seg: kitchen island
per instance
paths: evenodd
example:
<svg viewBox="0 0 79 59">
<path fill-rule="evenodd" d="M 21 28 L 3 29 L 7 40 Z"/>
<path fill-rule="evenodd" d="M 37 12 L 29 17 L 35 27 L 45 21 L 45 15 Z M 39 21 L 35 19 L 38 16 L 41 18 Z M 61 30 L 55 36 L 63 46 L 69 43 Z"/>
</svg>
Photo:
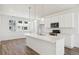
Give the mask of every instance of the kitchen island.
<svg viewBox="0 0 79 59">
<path fill-rule="evenodd" d="M 29 47 L 38 53 L 38 54 L 43 55 L 64 55 L 64 39 L 62 35 L 54 36 L 46 35 L 42 35 L 31 33 L 29 33 L 24 35 L 26 35 L 26 40 L 28 48 Z"/>
</svg>

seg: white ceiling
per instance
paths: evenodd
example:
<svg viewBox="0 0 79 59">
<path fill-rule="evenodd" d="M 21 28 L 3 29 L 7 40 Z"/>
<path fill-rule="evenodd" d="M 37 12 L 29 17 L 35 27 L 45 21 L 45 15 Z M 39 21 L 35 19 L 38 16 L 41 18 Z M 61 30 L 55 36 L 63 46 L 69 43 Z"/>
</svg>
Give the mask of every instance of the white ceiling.
<svg viewBox="0 0 79 59">
<path fill-rule="evenodd" d="M 79 5 L 73 4 L 28 4 L 30 5 L 26 4 L 2 4 L 4 5 L 0 5 L 0 9 L 1 11 L 9 13 L 14 14 L 20 15 L 28 17 L 29 11 L 28 7 L 30 6 L 31 8 L 31 12 L 30 10 L 31 16 L 35 16 L 40 17 L 48 15 L 52 13 L 52 14 L 59 11 L 66 9 L 72 8 L 77 6 Z"/>
</svg>

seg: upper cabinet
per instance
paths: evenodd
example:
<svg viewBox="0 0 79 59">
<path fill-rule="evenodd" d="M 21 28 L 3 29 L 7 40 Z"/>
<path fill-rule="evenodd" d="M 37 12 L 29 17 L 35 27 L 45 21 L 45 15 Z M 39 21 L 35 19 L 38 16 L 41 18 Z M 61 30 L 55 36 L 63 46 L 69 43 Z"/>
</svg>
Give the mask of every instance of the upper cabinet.
<svg viewBox="0 0 79 59">
<path fill-rule="evenodd" d="M 62 27 L 65 28 L 70 28 L 74 26 L 74 22 L 73 24 L 74 20 L 74 14 L 72 13 L 65 13 L 67 14 L 58 15 L 54 17 L 53 17 L 52 21 L 55 22 L 59 22 L 59 27 L 62 28 Z M 54 20 L 54 18 L 55 18 L 55 19 Z"/>
<path fill-rule="evenodd" d="M 45 17 L 45 26 L 46 28 L 50 28 L 50 24 L 52 21 L 52 17 Z"/>
<path fill-rule="evenodd" d="M 74 14 L 72 13 L 66 13 L 68 14 L 64 14 L 61 16 L 62 18 L 60 21 L 60 27 L 73 27 L 74 23 L 73 24 L 74 18 Z"/>
<path fill-rule="evenodd" d="M 45 19 L 45 23 L 47 28 L 50 28 L 50 24 L 53 23 L 59 22 L 57 23 L 59 23 L 59 27 L 62 28 L 69 28 L 74 27 L 74 14 L 72 13 L 67 13 L 59 15 L 58 15 L 47 17 Z"/>
</svg>

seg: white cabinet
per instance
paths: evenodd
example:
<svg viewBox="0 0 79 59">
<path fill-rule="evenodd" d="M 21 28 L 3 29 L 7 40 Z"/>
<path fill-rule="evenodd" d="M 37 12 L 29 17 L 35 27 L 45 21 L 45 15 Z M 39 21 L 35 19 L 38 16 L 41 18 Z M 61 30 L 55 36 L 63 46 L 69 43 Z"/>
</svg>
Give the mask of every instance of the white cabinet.
<svg viewBox="0 0 79 59">
<path fill-rule="evenodd" d="M 45 24 L 46 28 L 50 28 L 50 24 L 52 23 L 59 22 L 58 16 L 49 16 L 51 17 L 46 17 L 45 20 Z"/>
<path fill-rule="evenodd" d="M 68 13 L 66 14 L 58 15 L 45 18 L 46 23 L 45 21 L 45 23 L 48 28 L 50 28 L 50 24 L 52 23 L 59 22 L 59 26 L 60 28 L 63 27 L 68 27 L 66 28 L 71 27 L 73 27 L 73 19 L 74 17 L 72 13 Z"/>
<path fill-rule="evenodd" d="M 63 14 L 62 17 L 61 24 L 60 22 L 61 26 L 59 27 L 72 27 L 72 23 L 73 17 L 74 17 L 72 13 L 66 13 L 68 14 Z"/>
<path fill-rule="evenodd" d="M 60 32 L 65 34 L 64 35 L 66 34 L 67 35 L 65 39 L 65 44 L 66 46 L 72 48 L 70 47 L 74 47 L 71 45 L 74 45 L 70 42 L 73 42 L 72 36 L 73 37 L 71 34 L 75 32 L 73 31 L 74 29 L 77 25 L 75 25 L 77 21 L 76 22 L 73 20 L 76 20 L 75 13 L 69 12 L 71 13 L 66 13 L 55 15 L 50 16 L 45 18 L 45 23 L 47 30 L 46 30 L 49 34 L 50 30 L 49 31 L 50 27 L 51 22 L 52 23 L 59 22 L 59 27 L 61 28 L 58 28 L 62 31 Z M 49 29 L 48 30 L 48 28 L 49 28 Z"/>
<path fill-rule="evenodd" d="M 25 34 L 27 39 L 27 46 L 28 46 L 40 54 L 40 55 L 64 55 L 64 38 L 58 38 L 58 39 L 55 39 L 54 37 L 50 38 L 50 36 L 41 36 L 36 34 L 29 34 L 29 35 L 28 34 Z M 51 40 L 52 38 L 53 40 Z M 61 37 L 61 36 L 60 36 Z M 54 41 L 55 40 L 55 41 Z"/>
<path fill-rule="evenodd" d="M 74 27 L 74 13 L 64 13 L 66 14 L 52 16 L 48 17 L 45 18 L 45 22 L 46 20 L 45 25 L 46 23 L 47 27 L 50 27 L 51 22 L 52 23 L 59 22 L 59 27 L 62 28 L 60 27 L 66 28 L 70 28 Z"/>
<path fill-rule="evenodd" d="M 71 27 L 73 27 L 73 23 L 74 17 L 73 13 L 65 13 L 67 14 L 57 15 L 47 18 L 47 22 L 50 23 L 52 23 L 59 22 L 59 26 L 60 28 L 63 27 L 68 27 L 66 28 Z"/>
<path fill-rule="evenodd" d="M 51 18 L 52 19 L 51 17 L 46 17 L 45 20 L 45 26 L 47 29 L 50 28 L 50 23 L 52 22 Z"/>
<path fill-rule="evenodd" d="M 51 20 L 52 22 L 51 23 L 59 22 L 58 16 L 53 16 Z"/>
</svg>

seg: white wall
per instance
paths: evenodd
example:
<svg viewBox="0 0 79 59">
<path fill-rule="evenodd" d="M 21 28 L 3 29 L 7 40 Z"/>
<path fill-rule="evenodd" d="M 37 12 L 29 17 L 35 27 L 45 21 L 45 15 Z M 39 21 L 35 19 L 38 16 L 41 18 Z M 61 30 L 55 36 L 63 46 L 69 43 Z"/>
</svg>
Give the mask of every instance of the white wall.
<svg viewBox="0 0 79 59">
<path fill-rule="evenodd" d="M 8 36 L 13 36 L 20 35 L 24 35 L 24 32 L 19 31 L 15 30 L 17 31 L 10 31 L 9 28 L 9 20 L 13 20 L 17 21 L 22 20 L 27 20 L 25 18 L 13 16 L 5 15 L 0 14 L 0 36 L 5 36 L 3 37 Z M 17 29 L 17 28 L 16 27 L 16 29 Z"/>
<path fill-rule="evenodd" d="M 24 33 L 29 33 L 27 32 L 36 33 L 38 32 L 38 18 L 37 20 L 35 19 L 30 20 L 27 18 L 15 16 L 13 16 L 5 14 L 0 14 L 0 37 L 4 36 L 2 37 L 8 36 L 12 36 L 23 35 L 24 37 Z M 20 22 L 22 20 L 23 21 L 27 21 L 28 23 L 28 30 L 26 31 L 19 31 L 16 26 L 16 31 L 13 31 L 9 30 L 9 20 L 15 20 L 17 23 L 20 19 Z M 16 23 L 16 25 L 17 25 L 17 24 Z"/>
</svg>

